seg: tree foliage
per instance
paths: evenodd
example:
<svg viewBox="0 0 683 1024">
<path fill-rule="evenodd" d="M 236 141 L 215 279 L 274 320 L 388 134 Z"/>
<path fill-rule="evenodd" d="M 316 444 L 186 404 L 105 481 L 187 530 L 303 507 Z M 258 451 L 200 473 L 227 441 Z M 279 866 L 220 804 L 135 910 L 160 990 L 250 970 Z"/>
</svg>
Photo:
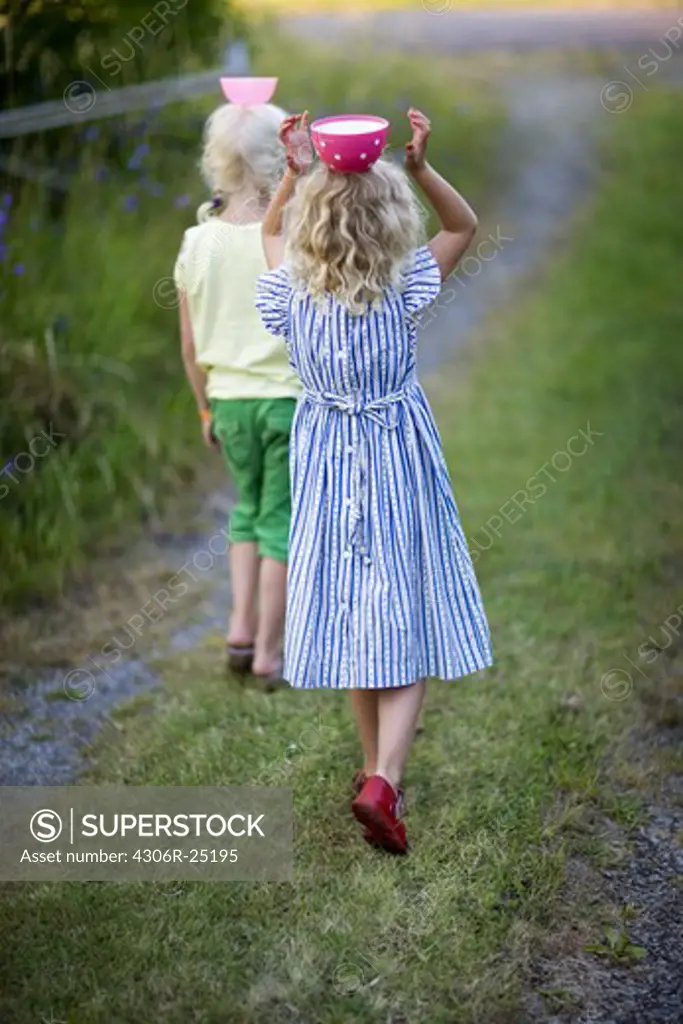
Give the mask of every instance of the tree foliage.
<svg viewBox="0 0 683 1024">
<path fill-rule="evenodd" d="M 0 5 L 0 98 L 3 107 L 58 98 L 72 81 L 89 80 L 98 88 L 97 78 L 112 88 L 216 60 L 225 41 L 244 28 L 231 0 L 61 0 L 1 0 Z"/>
</svg>

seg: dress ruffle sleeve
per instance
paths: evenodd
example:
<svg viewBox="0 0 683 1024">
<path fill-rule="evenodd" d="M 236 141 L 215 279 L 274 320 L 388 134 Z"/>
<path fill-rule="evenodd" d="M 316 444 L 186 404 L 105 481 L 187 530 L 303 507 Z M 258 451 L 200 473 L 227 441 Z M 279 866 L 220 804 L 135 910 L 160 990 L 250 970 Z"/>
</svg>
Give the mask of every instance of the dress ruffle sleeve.
<svg viewBox="0 0 683 1024">
<path fill-rule="evenodd" d="M 282 337 L 287 341 L 290 335 L 290 302 L 293 291 L 288 272 L 285 265 L 262 275 L 257 282 L 255 304 L 261 315 L 262 322 L 269 333 Z"/>
<path fill-rule="evenodd" d="M 440 293 L 442 285 L 440 268 L 431 252 L 426 245 L 416 251 L 404 275 L 402 292 L 404 305 L 408 313 L 414 315 L 418 313 L 436 299 Z"/>
</svg>

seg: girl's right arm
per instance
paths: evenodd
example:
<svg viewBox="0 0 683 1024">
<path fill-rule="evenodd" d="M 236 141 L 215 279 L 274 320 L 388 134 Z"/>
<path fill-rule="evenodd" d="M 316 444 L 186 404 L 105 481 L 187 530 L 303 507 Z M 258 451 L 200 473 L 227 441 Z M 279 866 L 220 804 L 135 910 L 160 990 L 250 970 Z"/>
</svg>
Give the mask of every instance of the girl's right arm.
<svg viewBox="0 0 683 1024">
<path fill-rule="evenodd" d="M 283 232 L 283 219 L 284 209 L 293 194 L 298 176 L 292 169 L 288 168 L 275 195 L 271 201 L 262 224 L 262 238 L 264 251 L 268 267 L 271 271 L 279 266 L 284 260 L 285 242 Z"/>
<path fill-rule="evenodd" d="M 262 236 L 264 251 L 269 269 L 275 269 L 284 261 L 285 243 L 283 233 L 283 218 L 284 210 L 294 192 L 299 175 L 312 163 L 312 154 L 307 131 L 308 112 L 302 115 L 291 115 L 283 121 L 280 131 L 280 140 L 287 150 L 287 170 L 276 193 L 271 201 L 262 225 Z"/>
<path fill-rule="evenodd" d="M 429 247 L 441 271 L 442 282 L 446 280 L 454 270 L 470 244 L 477 230 L 478 222 L 476 214 L 462 196 L 426 162 L 426 148 L 431 128 L 429 120 L 419 111 L 411 109 L 408 116 L 413 130 L 413 138 L 406 148 L 406 165 L 407 169 L 430 203 L 441 223 L 441 231 L 430 240 Z"/>
<path fill-rule="evenodd" d="M 212 448 L 218 446 L 213 431 L 212 415 L 210 411 L 206 393 L 206 373 L 197 365 L 195 344 L 187 299 L 185 292 L 179 291 L 180 303 L 179 309 L 180 315 L 181 345 L 182 357 L 186 375 L 195 397 L 202 425 L 202 434 L 206 445 Z"/>
</svg>

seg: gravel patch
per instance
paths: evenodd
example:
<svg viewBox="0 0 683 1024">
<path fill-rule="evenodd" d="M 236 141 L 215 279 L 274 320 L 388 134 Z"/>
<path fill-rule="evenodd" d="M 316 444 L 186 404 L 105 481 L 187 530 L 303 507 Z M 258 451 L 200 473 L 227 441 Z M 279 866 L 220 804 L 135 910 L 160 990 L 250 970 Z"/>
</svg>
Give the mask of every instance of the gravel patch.
<svg viewBox="0 0 683 1024">
<path fill-rule="evenodd" d="M 565 941 L 570 952 L 563 954 L 559 949 L 538 959 L 533 974 L 534 994 L 527 999 L 528 1024 L 677 1024 L 683 1019 L 683 799 L 683 776 L 669 776 L 659 790 L 657 802 L 648 805 L 646 821 L 629 834 L 606 820 L 595 826 L 614 850 L 626 852 L 618 866 L 601 869 L 581 857 L 570 861 L 565 899 L 570 920 L 580 919 L 589 903 L 599 904 L 612 920 L 612 925 L 627 934 L 630 943 L 648 952 L 642 960 L 631 959 L 621 965 L 605 957 L 584 951 L 586 945 L 605 941 L 599 929 L 568 931 L 559 938 L 558 945 Z M 672 749 L 683 744 L 683 727 L 653 734 L 634 755 L 651 762 L 661 750 Z"/>
</svg>

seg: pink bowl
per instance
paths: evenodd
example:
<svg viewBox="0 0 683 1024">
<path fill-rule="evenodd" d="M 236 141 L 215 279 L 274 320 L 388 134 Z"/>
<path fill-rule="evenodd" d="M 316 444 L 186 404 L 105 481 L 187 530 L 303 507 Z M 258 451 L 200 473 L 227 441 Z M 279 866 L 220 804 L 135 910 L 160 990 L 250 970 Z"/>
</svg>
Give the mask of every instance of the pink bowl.
<svg viewBox="0 0 683 1024">
<path fill-rule="evenodd" d="M 221 77 L 220 82 L 225 98 L 232 103 L 249 106 L 269 103 L 275 92 L 278 82 L 278 78 L 252 77 Z"/>
<path fill-rule="evenodd" d="M 390 124 L 385 119 L 369 115 L 343 115 L 316 120 L 311 126 L 311 135 L 314 147 L 320 159 L 333 169 L 342 173 L 358 173 L 366 171 L 377 162 L 386 148 Z"/>
</svg>

